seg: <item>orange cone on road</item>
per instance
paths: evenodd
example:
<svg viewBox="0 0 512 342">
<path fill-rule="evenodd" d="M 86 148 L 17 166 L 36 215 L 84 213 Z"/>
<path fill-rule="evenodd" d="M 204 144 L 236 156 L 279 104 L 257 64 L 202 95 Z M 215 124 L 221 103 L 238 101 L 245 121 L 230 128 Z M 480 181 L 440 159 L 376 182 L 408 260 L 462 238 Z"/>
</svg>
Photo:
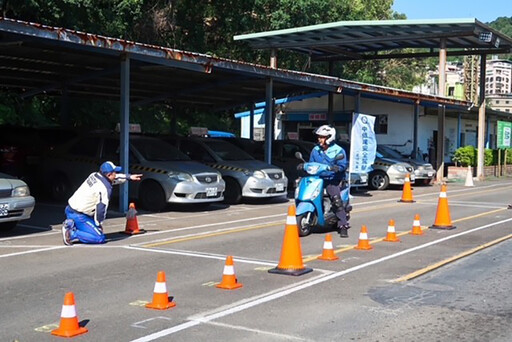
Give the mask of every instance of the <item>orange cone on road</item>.
<svg viewBox="0 0 512 342">
<path fill-rule="evenodd" d="M 126 224 L 124 234 L 132 235 L 145 233 L 147 231 L 139 229 L 138 221 L 136 216 L 137 212 L 134 203 L 130 203 L 128 213 L 127 211 L 126 220 Z"/>
<path fill-rule="evenodd" d="M 415 202 L 413 199 L 412 191 L 410 181 L 410 176 L 411 175 L 407 174 L 404 181 L 402 196 L 399 202 L 403 202 L 410 203 Z"/>
<path fill-rule="evenodd" d="M 317 259 L 321 260 L 330 261 L 338 260 L 339 258 L 334 253 L 333 247 L 332 238 L 331 234 L 327 234 L 323 245 L 323 250 L 322 255 L 317 258 Z"/>
<path fill-rule="evenodd" d="M 434 225 L 430 226 L 430 228 L 437 229 L 447 229 L 445 230 L 455 229 L 456 227 L 452 225 L 449 209 L 447 196 L 446 189 L 446 184 L 442 184 L 438 202 L 437 210 Z"/>
<path fill-rule="evenodd" d="M 410 233 L 410 234 L 415 235 L 423 235 L 424 233 L 421 227 L 420 220 L 420 215 L 418 214 L 416 214 L 414 218 L 412 230 Z"/>
<path fill-rule="evenodd" d="M 79 326 L 78 319 L 76 312 L 74 295 L 71 291 L 65 294 L 65 295 L 61 313 L 61 318 L 59 328 L 52 331 L 51 334 L 62 337 L 71 337 L 88 332 L 87 328 Z"/>
<path fill-rule="evenodd" d="M 238 283 L 235 273 L 234 268 L 233 260 L 232 256 L 227 256 L 223 272 L 223 275 L 221 283 L 216 285 L 217 288 L 226 289 L 231 290 L 239 288 L 243 286 L 241 283 Z"/>
<path fill-rule="evenodd" d="M 290 205 L 288 209 L 288 213 L 286 221 L 285 230 L 279 264 L 274 268 L 267 271 L 270 273 L 298 276 L 312 271 L 312 268 L 305 268 L 303 263 L 300 240 L 298 231 L 296 215 L 296 210 L 294 205 Z"/>
<path fill-rule="evenodd" d="M 373 249 L 373 246 L 370 245 L 368 237 L 367 228 L 365 225 L 362 225 L 362 226 L 359 237 L 358 244 L 355 248 L 355 249 L 362 250 L 369 250 Z"/>
<path fill-rule="evenodd" d="M 169 297 L 166 285 L 166 281 L 165 272 L 159 271 L 157 275 L 157 279 L 154 288 L 154 292 L 153 299 L 151 303 L 145 305 L 146 308 L 161 310 L 165 310 L 176 306 L 176 303 L 169 301 Z"/>
<path fill-rule="evenodd" d="M 400 240 L 397 236 L 395 230 L 395 221 L 392 219 L 391 219 L 388 224 L 387 236 L 386 237 L 383 241 L 392 242 L 400 242 Z"/>
</svg>

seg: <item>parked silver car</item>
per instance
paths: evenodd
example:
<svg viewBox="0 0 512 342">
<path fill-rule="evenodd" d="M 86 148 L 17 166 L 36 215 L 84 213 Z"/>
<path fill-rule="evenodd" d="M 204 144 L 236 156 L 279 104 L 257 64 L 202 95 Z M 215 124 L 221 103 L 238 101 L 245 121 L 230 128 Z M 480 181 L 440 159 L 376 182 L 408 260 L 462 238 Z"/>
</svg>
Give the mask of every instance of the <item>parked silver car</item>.
<svg viewBox="0 0 512 342">
<path fill-rule="evenodd" d="M 189 137 L 169 137 L 165 139 L 185 153 L 194 160 L 201 162 L 214 168 L 220 171 L 226 184 L 225 198 L 226 202 L 234 204 L 240 202 L 243 197 L 256 198 L 263 198 L 285 196 L 287 193 L 287 186 L 288 180 L 283 170 L 273 165 L 257 160 L 243 150 L 221 139 L 213 138 Z"/>
<path fill-rule="evenodd" d="M 225 188 L 225 183 L 220 173 L 214 169 L 194 161 L 166 142 L 150 137 L 131 135 L 129 156 L 130 164 L 130 173 L 143 173 L 142 182 L 129 182 L 129 197 L 139 201 L 143 208 L 154 211 L 160 211 L 169 203 L 203 204 L 222 201 Z M 66 200 L 88 175 L 96 170 L 103 161 L 110 160 L 115 163 L 119 163 L 119 137 L 111 135 L 97 135 L 91 134 L 72 141 L 54 150 L 52 154 L 43 160 L 43 176 L 52 197 L 58 200 Z"/>
<path fill-rule="evenodd" d="M 372 166 L 373 170 L 369 172 L 368 187 L 374 190 L 385 190 L 390 184 L 395 185 L 403 185 L 407 175 L 409 173 L 411 185 L 415 182 L 414 168 L 410 164 L 391 158 L 387 158 L 377 150 L 375 160 Z M 349 155 L 350 151 L 350 146 L 349 142 L 343 142 L 338 142 L 345 150 Z"/>
<path fill-rule="evenodd" d="M 436 172 L 431 164 L 426 162 L 405 157 L 397 151 L 390 147 L 386 145 L 378 145 L 376 150 L 386 158 L 391 158 L 405 162 L 412 165 L 414 169 L 415 184 L 429 185 L 436 177 Z"/>
<path fill-rule="evenodd" d="M 25 182 L 12 176 L 8 175 L 4 173 L 0 173 L 0 231 L 6 231 L 14 228 L 19 221 L 29 219 L 35 205 L 35 199 L 30 194 L 29 188 Z"/>
</svg>

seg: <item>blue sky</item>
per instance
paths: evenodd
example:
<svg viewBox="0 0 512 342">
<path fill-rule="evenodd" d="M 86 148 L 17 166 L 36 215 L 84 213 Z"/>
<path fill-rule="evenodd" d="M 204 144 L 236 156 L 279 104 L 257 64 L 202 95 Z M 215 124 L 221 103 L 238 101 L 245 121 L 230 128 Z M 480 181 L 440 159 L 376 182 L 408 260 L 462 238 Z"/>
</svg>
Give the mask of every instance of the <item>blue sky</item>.
<svg viewBox="0 0 512 342">
<path fill-rule="evenodd" d="M 471 18 L 475 18 L 484 23 L 492 21 L 501 16 L 512 17 L 512 0 L 420 0 L 394 0 L 393 10 L 400 13 L 404 13 L 408 19 L 432 19 Z"/>
</svg>

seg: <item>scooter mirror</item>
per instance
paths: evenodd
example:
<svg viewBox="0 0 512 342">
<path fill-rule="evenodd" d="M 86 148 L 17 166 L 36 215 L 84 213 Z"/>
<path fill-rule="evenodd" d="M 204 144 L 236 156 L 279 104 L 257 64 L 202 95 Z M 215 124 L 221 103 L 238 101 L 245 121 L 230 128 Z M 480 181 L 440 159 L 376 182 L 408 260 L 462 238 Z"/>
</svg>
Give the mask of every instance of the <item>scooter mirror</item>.
<svg viewBox="0 0 512 342">
<path fill-rule="evenodd" d="M 302 161 L 303 157 L 301 153 L 302 152 L 297 151 L 296 153 L 295 151 L 295 156 L 297 159 L 301 159 Z"/>
</svg>

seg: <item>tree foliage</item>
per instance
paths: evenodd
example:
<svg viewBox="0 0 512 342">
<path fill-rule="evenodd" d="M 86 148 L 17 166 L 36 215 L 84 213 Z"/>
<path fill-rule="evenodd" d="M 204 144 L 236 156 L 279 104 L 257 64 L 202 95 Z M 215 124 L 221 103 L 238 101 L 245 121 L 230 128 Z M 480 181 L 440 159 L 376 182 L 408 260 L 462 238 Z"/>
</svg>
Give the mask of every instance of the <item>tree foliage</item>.
<svg viewBox="0 0 512 342">
<path fill-rule="evenodd" d="M 264 50 L 253 50 L 246 44 L 232 41 L 234 35 L 339 21 L 401 19 L 406 16 L 391 11 L 393 0 L 208 0 L 201 1 L 193 0 L 0 0 L 0 11 L 4 17 L 62 27 L 141 42 L 165 46 L 267 65 L 269 61 L 269 52 Z M 397 60 L 391 61 L 347 62 L 336 66 L 336 76 L 354 80 L 405 89 L 411 88 L 425 68 L 423 62 L 414 60 Z M 81 125 L 93 125 L 105 120 L 114 121 L 118 118 L 117 104 L 109 103 L 91 104 L 86 101 L 73 101 L 70 116 Z M 147 113 L 140 116 L 140 120 L 148 120 L 149 126 L 157 126 L 158 121 L 169 125 L 169 113 L 178 116 L 179 120 L 192 125 L 198 120 L 208 120 L 208 114 L 189 116 L 190 108 L 175 108 L 170 111 L 170 106 L 163 104 L 138 109 L 132 108 L 132 118 L 139 118 L 138 111 Z M 280 50 L 278 54 L 279 67 L 327 74 L 327 63 L 310 64 L 307 56 Z M 59 103 L 45 98 L 28 107 L 41 110 L 42 116 L 51 122 L 58 121 Z M 4 93 L 0 102 L 0 116 L 11 116 L 27 109 L 17 108 Z M 220 123 L 234 129 L 230 113 L 225 113 L 220 120 L 211 120 L 213 125 Z"/>
</svg>

